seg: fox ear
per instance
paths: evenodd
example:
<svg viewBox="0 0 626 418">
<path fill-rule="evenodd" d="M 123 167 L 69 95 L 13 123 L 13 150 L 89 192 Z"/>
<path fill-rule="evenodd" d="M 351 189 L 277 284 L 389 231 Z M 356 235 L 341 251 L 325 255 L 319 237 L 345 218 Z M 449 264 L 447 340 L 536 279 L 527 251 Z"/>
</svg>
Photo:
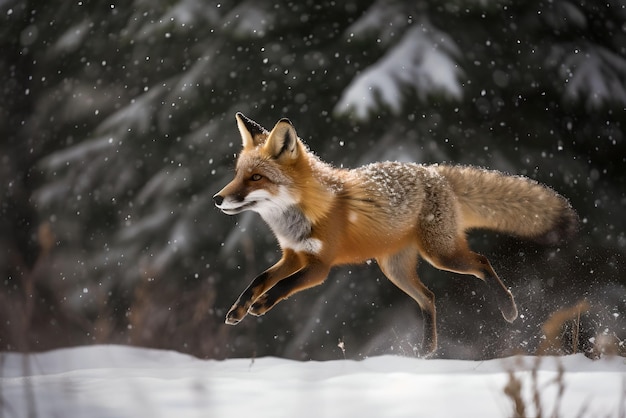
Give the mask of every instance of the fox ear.
<svg viewBox="0 0 626 418">
<path fill-rule="evenodd" d="M 269 134 L 265 147 L 269 155 L 276 159 L 285 157 L 291 159 L 295 159 L 298 154 L 298 138 L 295 129 L 289 119 L 284 118 L 278 121 L 278 122 Z"/>
<path fill-rule="evenodd" d="M 236 116 L 237 125 L 242 138 L 242 142 L 243 148 L 253 148 L 264 141 L 268 134 L 268 131 L 254 121 L 248 118 L 238 111 L 235 116 Z"/>
</svg>

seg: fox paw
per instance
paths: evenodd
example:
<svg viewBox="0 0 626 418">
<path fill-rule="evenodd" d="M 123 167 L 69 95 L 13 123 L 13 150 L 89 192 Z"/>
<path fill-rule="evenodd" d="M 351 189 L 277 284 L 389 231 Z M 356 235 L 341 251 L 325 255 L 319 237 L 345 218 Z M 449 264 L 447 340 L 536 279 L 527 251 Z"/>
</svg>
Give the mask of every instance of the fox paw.
<svg viewBox="0 0 626 418">
<path fill-rule="evenodd" d="M 239 323 L 243 319 L 247 313 L 247 309 L 240 305 L 235 304 L 230 310 L 227 314 L 226 317 L 225 323 L 231 325 L 235 325 Z"/>
<path fill-rule="evenodd" d="M 272 307 L 269 303 L 267 294 L 265 294 L 260 296 L 250 308 L 249 307 L 248 313 L 255 316 L 259 316 L 263 315 Z"/>
<path fill-rule="evenodd" d="M 498 306 L 503 316 L 506 321 L 511 323 L 517 318 L 518 314 L 517 306 L 511 293 L 507 290 L 507 294 L 501 297 L 498 301 Z"/>
<path fill-rule="evenodd" d="M 499 308 L 504 318 L 507 322 L 511 323 L 517 318 L 518 314 L 517 308 L 515 302 L 511 302 L 507 304 L 499 307 Z"/>
</svg>

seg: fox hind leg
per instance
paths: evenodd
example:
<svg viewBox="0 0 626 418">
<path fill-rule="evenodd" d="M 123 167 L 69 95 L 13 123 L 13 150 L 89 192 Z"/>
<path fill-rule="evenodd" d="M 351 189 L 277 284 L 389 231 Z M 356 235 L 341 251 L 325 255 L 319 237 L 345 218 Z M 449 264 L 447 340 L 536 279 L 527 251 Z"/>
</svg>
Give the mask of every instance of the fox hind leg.
<svg viewBox="0 0 626 418">
<path fill-rule="evenodd" d="M 382 271 L 388 279 L 417 302 L 421 310 L 423 317 L 423 336 L 422 349 L 426 357 L 431 354 L 437 349 L 436 310 L 434 301 L 435 296 L 420 280 L 417 274 L 418 253 L 417 249 L 408 247 L 394 254 L 376 259 Z"/>
<path fill-rule="evenodd" d="M 463 274 L 470 274 L 483 280 L 487 285 L 496 300 L 499 309 L 507 322 L 513 322 L 517 317 L 518 313 L 515 301 L 512 294 L 500 279 L 493 269 L 487 258 L 470 250 L 464 237 L 458 237 L 452 246 L 447 247 L 446 251 L 439 249 L 434 249 L 427 245 L 423 245 L 423 256 L 434 266 L 440 269 Z"/>
<path fill-rule="evenodd" d="M 485 281 L 495 296 L 499 308 L 505 320 L 512 323 L 518 316 L 518 310 L 513 295 L 501 280 L 493 269 L 487 258 L 482 255 L 472 252 L 470 253 L 474 260 L 474 265 L 478 266 L 479 271 L 482 271 Z"/>
</svg>

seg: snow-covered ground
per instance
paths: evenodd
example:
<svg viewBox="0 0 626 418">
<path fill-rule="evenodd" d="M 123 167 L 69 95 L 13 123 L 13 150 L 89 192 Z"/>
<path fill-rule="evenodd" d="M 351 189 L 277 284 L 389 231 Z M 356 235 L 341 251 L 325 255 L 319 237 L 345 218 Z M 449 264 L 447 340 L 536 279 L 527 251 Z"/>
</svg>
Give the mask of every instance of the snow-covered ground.
<svg viewBox="0 0 626 418">
<path fill-rule="evenodd" d="M 523 395 L 530 406 L 533 380 L 531 369 L 538 363 L 536 358 L 526 357 L 484 361 L 428 360 L 390 356 L 374 357 L 361 361 L 340 360 L 324 362 L 299 362 L 276 358 L 236 359 L 222 361 L 202 360 L 175 352 L 116 346 L 93 346 L 59 350 L 35 355 L 2 354 L 0 358 L 0 417 L 230 417 L 458 417 L 463 416 L 502 417 L 511 416 L 512 406 L 503 389 L 509 380 L 508 370 L 514 369 L 524 388 Z M 564 367 L 564 392 L 559 403 L 560 416 L 617 416 L 624 411 L 626 376 L 626 360 L 618 357 L 592 361 L 581 355 L 543 359 L 539 363 L 536 381 L 540 389 L 544 416 L 549 416 L 558 397 L 558 363 Z"/>
</svg>

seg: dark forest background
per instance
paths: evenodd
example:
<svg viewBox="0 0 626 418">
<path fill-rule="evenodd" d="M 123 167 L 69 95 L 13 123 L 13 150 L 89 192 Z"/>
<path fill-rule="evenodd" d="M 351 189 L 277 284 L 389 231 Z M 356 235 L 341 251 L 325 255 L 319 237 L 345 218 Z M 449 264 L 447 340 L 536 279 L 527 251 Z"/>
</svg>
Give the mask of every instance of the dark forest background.
<svg viewBox="0 0 626 418">
<path fill-rule="evenodd" d="M 274 238 L 257 214 L 228 217 L 215 209 L 210 198 L 230 179 L 240 141 L 233 116 L 238 110 L 270 129 L 280 117 L 289 117 L 305 142 L 324 160 L 346 168 L 385 159 L 434 163 L 471 164 L 527 176 L 545 183 L 570 199 L 581 218 L 580 234 L 560 248 L 547 248 L 489 232 L 472 232 L 472 248 L 486 255 L 517 298 L 521 316 L 513 325 L 505 322 L 481 281 L 420 265 L 421 279 L 436 293 L 440 332 L 439 358 L 479 358 L 535 352 L 547 336 L 542 326 L 553 315 L 586 299 L 590 307 L 558 325 L 564 352 L 597 350 L 599 340 L 620 350 L 626 336 L 625 217 L 626 1 L 476 1 L 266 1 L 136 0 L 127 2 L 0 0 L 0 322 L 0 350 L 36 351 L 77 344 L 118 343 L 172 349 L 210 358 L 271 355 L 299 359 L 330 359 L 346 357 L 355 358 L 386 353 L 413 355 L 421 338 L 421 317 L 413 301 L 386 280 L 375 264 L 334 269 L 325 284 L 283 302 L 262 319 L 248 317 L 235 328 L 222 324 L 227 310 L 253 277 L 281 256 Z"/>
</svg>

